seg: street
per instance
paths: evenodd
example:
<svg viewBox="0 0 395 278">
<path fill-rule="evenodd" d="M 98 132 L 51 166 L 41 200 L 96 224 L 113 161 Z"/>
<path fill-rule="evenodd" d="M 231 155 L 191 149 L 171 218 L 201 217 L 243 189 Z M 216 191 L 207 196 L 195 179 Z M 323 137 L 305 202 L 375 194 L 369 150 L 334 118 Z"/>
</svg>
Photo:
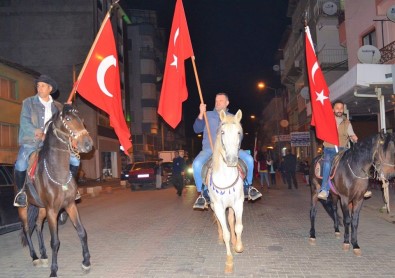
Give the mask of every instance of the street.
<svg viewBox="0 0 395 278">
<path fill-rule="evenodd" d="M 270 190 L 262 189 L 263 197 L 254 203 L 245 202 L 243 219 L 244 229 L 242 237 L 244 245 L 244 253 L 234 255 L 234 274 L 224 275 L 224 270 L 226 255 L 225 246 L 217 244 L 217 232 L 211 211 L 195 211 L 191 209 L 196 196 L 194 185 L 184 188 L 183 197 L 178 197 L 174 188 L 131 191 L 116 186 L 110 193 L 104 192 L 94 198 L 84 195 L 82 202 L 78 205 L 82 220 L 87 231 L 92 267 L 89 274 L 83 274 L 81 267 L 82 255 L 78 237 L 70 221 L 59 228 L 59 235 L 61 243 L 58 257 L 59 277 L 225 277 L 395 277 L 395 227 L 391 219 L 395 210 L 394 205 L 390 216 L 381 214 L 378 209 L 382 206 L 380 190 L 373 190 L 373 197 L 365 202 L 360 218 L 358 240 L 362 253 L 362 257 L 356 257 L 351 250 L 347 252 L 342 250 L 342 239 L 336 239 L 334 235 L 333 224 L 320 205 L 316 223 L 317 242 L 315 246 L 310 245 L 308 238 L 310 226 L 309 215 L 310 196 L 309 188 L 300 182 L 298 190 L 289 190 L 281 183 Z M 0 236 L 0 277 L 48 277 L 50 272 L 49 268 L 33 268 L 27 247 L 22 249 L 19 237 L 19 230 Z M 51 259 L 48 227 L 45 223 L 44 232 L 48 254 Z M 391 188 L 391 202 L 394 202 L 394 189 Z M 35 233 L 32 241 L 37 242 Z"/>
</svg>

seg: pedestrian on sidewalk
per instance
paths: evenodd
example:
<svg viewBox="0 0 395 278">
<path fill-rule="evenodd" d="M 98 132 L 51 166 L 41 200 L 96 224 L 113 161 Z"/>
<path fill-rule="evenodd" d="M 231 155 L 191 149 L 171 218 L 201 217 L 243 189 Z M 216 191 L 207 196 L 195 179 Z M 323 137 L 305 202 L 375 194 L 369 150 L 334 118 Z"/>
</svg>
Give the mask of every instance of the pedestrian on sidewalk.
<svg viewBox="0 0 395 278">
<path fill-rule="evenodd" d="M 263 145 L 262 148 L 260 152 L 259 152 L 257 156 L 258 164 L 258 172 L 260 176 L 260 183 L 262 190 L 264 187 L 264 181 L 266 181 L 267 187 L 269 190 L 270 188 L 269 177 L 267 159 L 266 160 L 267 154 L 264 150 L 265 149 Z"/>
<path fill-rule="evenodd" d="M 295 155 L 290 152 L 292 151 L 288 150 L 287 149 L 287 154 L 284 158 L 284 170 L 285 170 L 288 187 L 288 189 L 292 189 L 292 182 L 296 190 L 297 188 L 298 190 L 298 186 L 296 177 L 296 173 L 297 159 Z"/>
<path fill-rule="evenodd" d="M 309 186 L 310 184 L 309 178 L 310 168 L 309 162 L 306 159 L 302 164 L 302 169 L 301 169 L 304 175 L 305 180 L 306 182 L 306 186 Z"/>
<path fill-rule="evenodd" d="M 268 171 L 270 175 L 270 180 L 272 186 L 276 185 L 276 167 L 275 162 L 270 158 L 272 157 L 268 156 L 267 165 Z"/>
<path fill-rule="evenodd" d="M 183 180 L 185 168 L 185 163 L 184 158 L 180 157 L 179 152 L 180 151 L 175 151 L 175 158 L 173 159 L 172 170 L 172 175 L 173 183 L 177 190 L 177 195 L 181 197 L 182 193 L 184 185 Z"/>
</svg>

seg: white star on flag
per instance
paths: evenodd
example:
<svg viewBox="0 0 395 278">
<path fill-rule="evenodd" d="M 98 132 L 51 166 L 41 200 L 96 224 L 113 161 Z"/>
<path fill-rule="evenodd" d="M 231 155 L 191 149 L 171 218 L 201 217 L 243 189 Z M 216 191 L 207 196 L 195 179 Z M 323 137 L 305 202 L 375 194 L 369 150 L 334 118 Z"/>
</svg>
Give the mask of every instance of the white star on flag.
<svg viewBox="0 0 395 278">
<path fill-rule="evenodd" d="M 172 63 L 169 65 L 174 66 L 175 66 L 177 70 L 178 57 L 177 56 L 173 54 L 173 59 L 174 59 Z"/>
<path fill-rule="evenodd" d="M 317 97 L 316 101 L 320 101 L 323 106 L 324 104 L 324 100 L 329 98 L 324 95 L 324 91 L 323 89 L 320 93 L 316 92 Z"/>
</svg>

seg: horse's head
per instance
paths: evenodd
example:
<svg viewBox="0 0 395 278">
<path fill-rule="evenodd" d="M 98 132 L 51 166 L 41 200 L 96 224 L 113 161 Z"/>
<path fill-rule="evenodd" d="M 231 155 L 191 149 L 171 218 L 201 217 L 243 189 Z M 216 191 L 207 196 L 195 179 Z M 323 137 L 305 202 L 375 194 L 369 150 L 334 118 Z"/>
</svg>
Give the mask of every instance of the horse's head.
<svg viewBox="0 0 395 278">
<path fill-rule="evenodd" d="M 395 133 L 387 133 L 381 132 L 379 135 L 378 147 L 377 151 L 375 155 L 375 165 L 376 169 L 379 173 L 379 175 L 383 175 L 387 180 L 395 176 Z"/>
<path fill-rule="evenodd" d="M 215 150 L 219 152 L 226 163 L 229 167 L 233 167 L 237 166 L 238 160 L 238 154 L 243 136 L 243 130 L 240 121 L 242 117 L 242 113 L 240 109 L 235 115 L 227 115 L 225 111 L 222 110 L 220 113 L 220 117 L 221 123 L 217 134 Z"/>
<path fill-rule="evenodd" d="M 73 149 L 77 151 L 82 153 L 86 153 L 92 150 L 93 145 L 93 141 L 90 136 L 83 123 L 83 122 L 78 115 L 78 110 L 70 104 L 65 104 L 62 110 L 59 115 L 62 124 L 60 128 L 66 135 L 67 133 L 69 143 Z"/>
</svg>

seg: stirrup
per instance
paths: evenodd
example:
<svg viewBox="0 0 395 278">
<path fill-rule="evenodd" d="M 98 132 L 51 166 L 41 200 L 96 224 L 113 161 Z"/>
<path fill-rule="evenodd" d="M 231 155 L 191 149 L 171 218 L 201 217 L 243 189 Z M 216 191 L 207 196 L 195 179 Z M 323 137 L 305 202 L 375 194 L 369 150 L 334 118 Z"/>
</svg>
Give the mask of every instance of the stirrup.
<svg viewBox="0 0 395 278">
<path fill-rule="evenodd" d="M 197 209 L 204 210 L 206 208 L 208 208 L 207 202 L 205 198 L 201 195 L 200 195 L 195 202 L 193 206 L 193 209 Z M 203 199 L 204 200 L 204 204 L 203 201 L 200 201 Z M 199 200 L 201 203 L 203 204 L 199 204 Z"/>
<path fill-rule="evenodd" d="M 259 198 L 262 197 L 262 194 L 255 188 L 251 186 L 250 185 L 248 192 L 248 200 L 254 201 Z M 253 190 L 255 190 L 256 194 L 255 196 L 251 196 L 250 192 Z"/>
<path fill-rule="evenodd" d="M 26 193 L 23 189 L 19 191 L 15 197 L 14 200 L 13 206 L 16 207 L 22 207 L 20 208 L 26 207 L 27 203 L 27 197 Z M 24 203 L 20 202 L 23 201 L 24 201 Z"/>
</svg>

